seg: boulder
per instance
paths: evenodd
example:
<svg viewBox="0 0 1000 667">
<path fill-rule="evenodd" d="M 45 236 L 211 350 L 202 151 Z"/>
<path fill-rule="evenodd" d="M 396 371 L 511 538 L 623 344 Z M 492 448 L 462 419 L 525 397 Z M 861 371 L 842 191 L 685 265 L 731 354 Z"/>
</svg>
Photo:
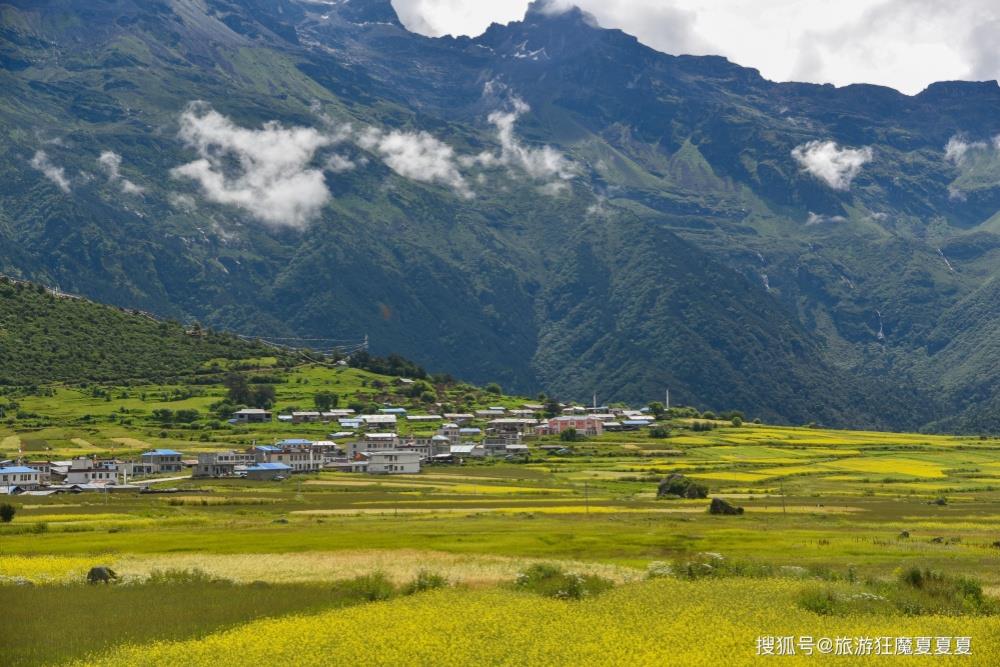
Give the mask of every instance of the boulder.
<svg viewBox="0 0 1000 667">
<path fill-rule="evenodd" d="M 100 583 L 109 584 L 118 578 L 117 574 L 108 566 L 97 566 L 92 568 L 91 568 L 87 575 L 87 583 L 94 584 Z"/>
<path fill-rule="evenodd" d="M 720 498 L 713 498 L 710 504 L 709 511 L 711 514 L 724 515 L 742 515 L 744 512 L 744 508 L 736 506 Z"/>
</svg>

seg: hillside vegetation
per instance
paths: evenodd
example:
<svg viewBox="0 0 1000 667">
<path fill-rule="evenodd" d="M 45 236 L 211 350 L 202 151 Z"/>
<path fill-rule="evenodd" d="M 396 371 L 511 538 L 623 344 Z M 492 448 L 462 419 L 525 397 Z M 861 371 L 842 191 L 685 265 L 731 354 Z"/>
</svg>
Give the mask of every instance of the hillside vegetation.
<svg viewBox="0 0 1000 667">
<path fill-rule="evenodd" d="M 75 383 L 121 381 L 130 379 L 156 381 L 204 372 L 210 360 L 234 360 L 273 355 L 275 351 L 260 344 L 245 342 L 233 336 L 198 329 L 189 330 L 177 323 L 161 321 L 140 313 L 98 304 L 84 299 L 54 295 L 38 285 L 0 280 L 0 385 L 34 385 L 55 382 Z"/>
<path fill-rule="evenodd" d="M 492 381 L 531 395 L 543 389 L 565 398 L 638 401 L 670 389 L 678 401 L 790 422 L 901 429 L 1000 431 L 990 388 L 998 384 L 995 280 L 1000 252 L 1000 155 L 993 149 L 1000 89 L 995 82 L 945 82 L 912 97 L 881 87 L 776 83 L 722 58 L 660 54 L 620 31 L 602 29 L 579 11 L 550 12 L 535 3 L 522 21 L 493 26 L 478 38 L 425 38 L 402 27 L 389 0 L 343 2 L 218 0 L 184 4 L 130 0 L 11 0 L 0 7 L 0 214 L 0 272 L 147 312 L 249 334 L 358 340 L 368 334 L 375 354 L 399 353 L 423 366 L 483 384 Z M 224 172 L 240 160 L 227 142 L 238 130 L 253 146 L 274 124 L 316 132 L 331 143 L 350 126 L 355 135 L 320 148 L 301 166 L 328 195 L 310 219 L 281 220 L 238 198 L 236 206 L 174 170 L 225 151 Z M 826 182 L 792 156 L 814 142 L 872 155 L 850 182 Z M 218 113 L 226 130 L 206 154 L 180 135 L 186 113 L 197 99 Z M 371 144 L 369 131 L 442 149 L 413 153 L 426 159 L 416 170 Z M 555 182 L 535 177 L 544 145 L 566 160 Z M 949 159 L 944 148 L 955 137 L 972 147 L 965 160 Z M 510 135 L 500 136 L 490 115 L 517 112 Z M 250 199 L 273 203 L 266 187 Z"/>
</svg>

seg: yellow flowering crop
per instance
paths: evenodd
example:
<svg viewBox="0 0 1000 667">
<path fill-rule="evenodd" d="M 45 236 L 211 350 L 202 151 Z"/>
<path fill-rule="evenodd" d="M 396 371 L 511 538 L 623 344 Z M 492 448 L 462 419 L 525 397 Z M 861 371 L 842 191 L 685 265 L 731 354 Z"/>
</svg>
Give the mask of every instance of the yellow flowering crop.
<svg viewBox="0 0 1000 667">
<path fill-rule="evenodd" d="M 80 661 L 79 665 L 258 665 L 279 662 L 298 665 L 422 665 L 438 667 L 473 665 L 549 666 L 624 665 L 742 666 L 775 663 L 783 665 L 1000 665 L 1000 620 L 989 618 L 871 616 L 843 617 L 821 616 L 797 609 L 792 598 L 801 584 L 786 580 L 721 579 L 690 582 L 666 579 L 627 585 L 592 601 L 566 602 L 503 590 L 446 590 L 311 616 L 295 616 L 256 622 L 193 640 L 120 647 L 107 653 Z M 758 657 L 757 640 L 761 636 L 831 637 L 970 637 L 972 656 L 824 656 Z"/>
</svg>

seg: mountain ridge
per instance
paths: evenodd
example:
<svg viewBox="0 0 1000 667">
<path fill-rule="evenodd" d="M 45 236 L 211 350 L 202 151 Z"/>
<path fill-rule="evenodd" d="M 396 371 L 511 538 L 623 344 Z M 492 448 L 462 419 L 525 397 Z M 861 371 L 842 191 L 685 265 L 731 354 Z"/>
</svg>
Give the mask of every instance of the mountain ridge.
<svg viewBox="0 0 1000 667">
<path fill-rule="evenodd" d="M 1000 164 L 987 140 L 1000 133 L 1000 120 L 988 111 L 1000 98 L 998 84 L 941 82 L 912 97 L 881 87 L 774 83 L 721 57 L 667 56 L 623 33 L 596 27 L 577 12 L 551 17 L 536 9 L 523 21 L 491 26 L 479 37 L 426 38 L 406 31 L 388 2 L 235 1 L 136 3 L 129 0 L 6 2 L 8 24 L 0 34 L 3 82 L 13 93 L 0 103 L 6 147 L 1 149 L 0 270 L 107 301 L 256 334 L 351 337 L 369 333 L 375 347 L 477 382 L 496 380 L 521 392 L 548 389 L 572 399 L 608 387 L 609 398 L 634 399 L 668 385 L 686 402 L 783 420 L 879 427 L 997 428 L 978 389 L 996 376 L 987 360 L 957 365 L 951 360 L 977 340 L 987 347 L 1000 336 L 989 300 L 975 295 L 1000 256 L 1000 239 L 989 222 L 1000 208 Z M 210 200 L 199 185 L 170 175 L 201 156 L 177 137 L 178 120 L 193 100 L 203 100 L 236 128 L 259 133 L 270 120 L 331 135 L 351 124 L 350 138 L 319 150 L 305 168 L 320 169 L 328 197 L 306 229 L 262 225 L 248 209 Z M 861 162 L 844 183 L 795 160 L 848 159 Z M 422 147 L 425 169 L 406 172 L 390 142 Z M 120 157 L 115 179 L 96 160 L 107 150 Z M 969 335 L 959 312 L 967 300 L 979 313 Z M 951 159 L 944 150 L 954 139 L 965 152 Z M 448 156 L 450 172 L 427 155 Z M 128 195 L 125 181 L 143 191 Z"/>
</svg>

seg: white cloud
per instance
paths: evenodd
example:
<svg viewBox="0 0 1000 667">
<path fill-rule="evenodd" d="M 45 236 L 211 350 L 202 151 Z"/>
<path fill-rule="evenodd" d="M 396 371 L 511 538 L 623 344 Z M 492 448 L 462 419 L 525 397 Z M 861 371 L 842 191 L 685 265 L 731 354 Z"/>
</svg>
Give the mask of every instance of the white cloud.
<svg viewBox="0 0 1000 667">
<path fill-rule="evenodd" d="M 847 222 L 847 217 L 836 215 L 817 214 L 811 211 L 809 211 L 806 223 L 807 226 L 812 226 L 824 224 L 838 224 Z"/>
<path fill-rule="evenodd" d="M 995 43 L 1000 26 L 1000 4 L 993 0 L 963 0 L 951 3 L 934 0 L 782 0 L 554 0 L 557 7 L 575 4 L 592 13 L 603 26 L 623 29 L 653 48 L 672 54 L 723 55 L 744 66 L 759 68 L 767 78 L 782 81 L 795 79 L 840 85 L 864 82 L 891 86 L 909 94 L 917 93 L 933 81 L 963 79 L 988 80 L 1000 77 L 1000 52 Z M 463 0 L 392 0 L 405 25 L 423 34 L 479 34 L 493 21 L 506 22 L 522 18 L 529 0 L 492 0 L 486 3 Z"/>
<path fill-rule="evenodd" d="M 54 165 L 45 151 L 37 150 L 29 164 L 35 169 L 43 173 L 44 176 L 59 187 L 64 193 L 69 193 L 71 188 L 69 179 L 66 177 L 64 168 Z"/>
<path fill-rule="evenodd" d="M 396 130 L 387 133 L 375 128 L 369 128 L 359 135 L 358 144 L 364 149 L 379 155 L 388 167 L 403 177 L 422 182 L 437 183 L 449 186 L 462 196 L 469 197 L 474 196 L 457 167 L 454 149 L 425 131 L 417 132 L 407 132 Z"/>
<path fill-rule="evenodd" d="M 325 170 L 335 173 L 343 173 L 354 169 L 358 166 L 352 159 L 340 154 L 332 154 L 326 161 L 324 165 Z"/>
<path fill-rule="evenodd" d="M 802 166 L 804 170 L 834 189 L 841 190 L 848 190 L 853 180 L 860 172 L 863 165 L 873 159 L 873 151 L 870 147 L 854 148 L 841 148 L 833 141 L 811 141 L 794 148 L 791 152 L 792 157 Z"/>
<path fill-rule="evenodd" d="M 946 160 L 951 162 L 956 166 L 962 166 L 975 157 L 984 155 L 992 151 L 1000 153 L 1000 135 L 996 135 L 990 141 L 980 140 L 970 140 L 961 133 L 950 138 L 944 149 L 944 156 Z"/>
<path fill-rule="evenodd" d="M 519 171 L 533 179 L 551 181 L 543 187 L 542 191 L 547 194 L 557 194 L 564 189 L 565 183 L 560 183 L 574 177 L 576 172 L 575 166 L 559 151 L 547 145 L 536 148 L 524 145 L 516 136 L 514 130 L 518 118 L 530 110 L 529 105 L 516 96 L 510 95 L 507 102 L 510 111 L 496 111 L 488 115 L 488 120 L 496 129 L 496 135 L 500 148 L 499 153 L 485 151 L 475 156 L 465 156 L 460 161 L 466 166 L 480 165 L 486 167 L 504 166 L 512 172 Z M 494 81 L 489 81 L 484 88 L 484 96 L 488 98 L 500 94 L 506 94 L 506 87 Z"/>
<path fill-rule="evenodd" d="M 121 176 L 120 169 L 122 159 L 120 155 L 112 151 L 103 151 L 98 158 L 98 162 L 107 175 L 109 183 L 117 183 L 123 193 L 130 194 L 140 195 L 144 192 L 144 188 Z"/>
<path fill-rule="evenodd" d="M 986 147 L 986 143 L 981 141 L 974 141 L 970 142 L 958 135 L 950 138 L 945 147 L 945 159 L 957 165 L 964 163 L 970 151 L 984 150 Z"/>
<path fill-rule="evenodd" d="M 239 126 L 204 103 L 192 103 L 181 116 L 180 138 L 199 153 L 200 159 L 175 168 L 171 172 L 174 177 L 192 179 L 199 184 L 205 197 L 212 201 L 244 209 L 263 222 L 273 225 L 302 228 L 319 213 L 330 197 L 322 171 L 310 166 L 317 151 L 332 143 L 331 138 L 313 128 L 299 127 L 286 128 L 276 121 L 267 122 L 259 129 L 247 129 Z"/>
</svg>

